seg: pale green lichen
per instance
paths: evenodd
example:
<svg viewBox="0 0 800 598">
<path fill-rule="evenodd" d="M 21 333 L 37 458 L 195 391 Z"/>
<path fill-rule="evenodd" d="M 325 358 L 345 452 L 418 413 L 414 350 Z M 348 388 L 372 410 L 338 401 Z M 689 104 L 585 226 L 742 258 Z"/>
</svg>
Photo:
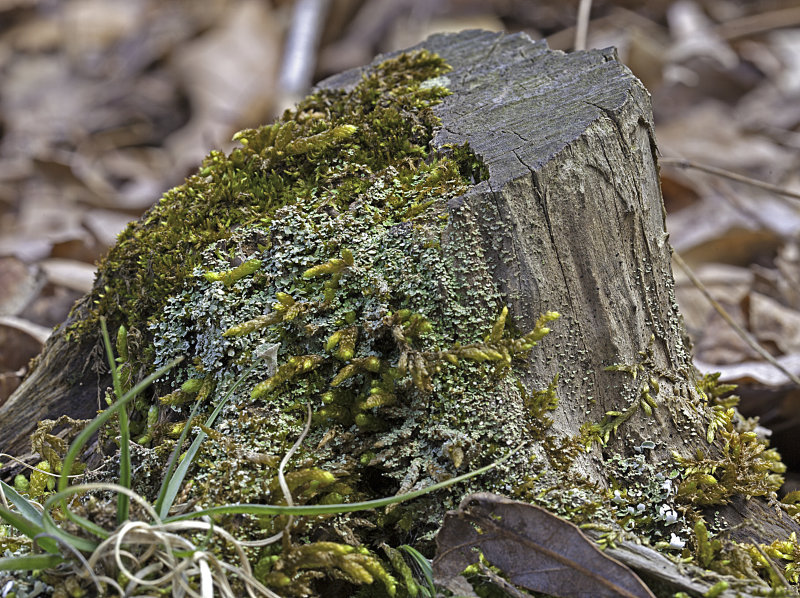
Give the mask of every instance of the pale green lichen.
<svg viewBox="0 0 800 598">
<path fill-rule="evenodd" d="M 430 149 L 436 120 L 430 108 L 449 93 L 429 80 L 448 70 L 440 58 L 424 52 L 391 60 L 375 68 L 351 91 L 319 91 L 273 125 L 237 134 L 241 147 L 227 156 L 214 152 L 186 184 L 169 192 L 145 218 L 128 229 L 102 265 L 95 310 L 141 336 L 141 343 L 127 349 L 133 372 L 160 366 L 179 354 L 189 359 L 159 382 L 160 401 L 150 397 L 132 417 L 136 438 L 150 447 L 136 446 L 135 490 L 152 498 L 175 434 L 186 425 L 198 426 L 208 434 L 180 500 L 206 505 L 239 502 L 285 504 L 276 466 L 301 431 L 309 404 L 313 411 L 313 428 L 285 475 L 295 504 L 363 500 L 409 491 L 492 461 L 525 439 L 537 416 L 556 404 L 554 386 L 525 407 L 515 367 L 547 333 L 556 313 L 547 313 L 521 333 L 488 275 L 477 285 L 474 276 L 485 269 L 482 255 L 462 255 L 477 231 L 452 217 L 448 203 L 487 175 L 485 166 L 465 147 Z M 395 584 L 390 565 L 356 547 L 377 540 L 399 545 L 411 533 L 427 545 L 445 510 L 456 506 L 465 486 L 372 514 L 294 520 L 291 546 L 252 549 L 260 578 L 287 593 L 312 592 L 317 568 L 355 584 L 378 581 L 386 593 L 413 591 L 408 583 Z M 538 467 L 522 455 L 471 487 L 509 492 Z M 234 534 L 254 540 L 284 529 L 286 518 L 229 517 L 222 521 Z M 243 376 L 247 376 L 210 429 L 198 424 L 212 407 Z M 187 423 L 188 411 L 199 403 L 202 415 Z M 153 405 L 160 406 L 160 422 L 153 423 Z M 103 441 L 115 450 L 110 432 Z M 72 331 L 81 334 L 90 320 Z"/>
</svg>

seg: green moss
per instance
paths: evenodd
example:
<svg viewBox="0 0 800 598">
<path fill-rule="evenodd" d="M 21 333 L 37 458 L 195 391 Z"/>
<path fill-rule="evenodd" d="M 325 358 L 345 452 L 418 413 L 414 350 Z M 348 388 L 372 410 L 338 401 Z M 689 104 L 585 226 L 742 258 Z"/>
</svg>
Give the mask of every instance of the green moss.
<svg viewBox="0 0 800 598">
<path fill-rule="evenodd" d="M 698 561 L 706 566 L 719 560 L 712 534 L 689 517 L 708 498 L 721 503 L 737 493 L 760 495 L 775 492 L 778 457 L 747 431 L 735 429 L 728 392 L 713 376 L 702 379 L 698 387 L 712 411 L 707 438 L 719 447 L 721 456 L 676 457 L 675 463 L 650 464 L 644 443 L 633 456 L 608 455 L 609 488 L 602 488 L 568 472 L 584 444 L 604 443 L 640 409 L 650 416 L 666 374 L 658 369 L 649 346 L 637 364 L 612 366 L 632 379 L 627 407 L 587 426 L 577 438 L 560 438 L 551 431 L 548 413 L 557 408 L 556 379 L 541 391 L 526 391 L 516 366 L 548 331 L 549 311 L 526 333 L 517 333 L 500 291 L 489 283 L 484 256 L 465 254 L 464 248 L 481 246 L 462 212 L 455 219 L 448 204 L 489 173 L 467 146 L 431 151 L 432 134 L 438 122 L 431 108 L 449 93 L 439 84 L 448 68 L 439 57 L 423 52 L 383 62 L 350 91 L 318 91 L 274 124 L 236 134 L 241 146 L 227 156 L 213 151 L 196 174 L 168 193 L 141 221 L 131 224 L 101 266 L 92 315 L 71 331 L 79 335 L 93 330 L 100 314 L 142 338 L 135 351 L 122 332 L 117 350 L 128 355 L 129 373 L 160 366 L 181 354 L 190 358 L 160 382 L 161 399 L 144 398 L 133 426 L 143 447 L 137 448 L 136 491 L 152 497 L 176 431 L 186 425 L 190 407 L 199 403 L 206 412 L 242 375 L 248 377 L 226 406 L 202 447 L 181 500 L 203 506 L 235 502 L 286 504 L 277 477 L 278 463 L 302 430 L 308 404 L 313 409 L 313 430 L 289 466 L 286 477 L 295 504 L 350 502 L 406 492 L 485 464 L 526 438 L 537 444 L 480 481 L 376 513 L 294 520 L 290 531 L 294 543 L 253 550 L 257 577 L 284 593 L 313 593 L 318 568 L 354 584 L 375 583 L 387 595 L 413 592 L 408 573 L 391 549 L 385 550 L 396 570 L 355 546 L 414 541 L 427 548 L 444 511 L 456 507 L 463 492 L 480 489 L 509 494 L 543 505 L 578 522 L 609 524 L 608 544 L 623 530 L 673 552 L 694 538 Z M 231 517 L 219 522 L 239 537 L 262 539 L 286 528 L 287 518 Z"/>
<path fill-rule="evenodd" d="M 386 198 L 400 218 L 413 216 L 433 191 L 442 189 L 460 169 L 470 173 L 481 167 L 470 151 L 458 150 L 458 159 L 427 161 L 428 146 L 436 120 L 430 108 L 448 93 L 443 87 L 420 85 L 450 69 L 440 57 L 423 51 L 412 55 L 403 55 L 380 65 L 352 91 L 321 91 L 307 98 L 273 125 L 242 131 L 234 137 L 243 145 L 228 155 L 212 151 L 197 173 L 180 186 L 168 191 L 157 205 L 141 219 L 130 224 L 101 264 L 93 296 L 94 308 L 91 316 L 75 325 L 72 332 L 80 335 L 96 331 L 98 315 L 106 315 L 114 327 L 122 323 L 142 329 L 144 323 L 156 318 L 166 302 L 202 262 L 202 252 L 213 243 L 229 239 L 234 229 L 269 222 L 277 209 L 301 199 L 317 207 L 326 205 L 343 210 L 389 168 L 395 167 L 399 194 L 388 193 Z M 423 184 L 408 190 L 408 183 L 416 178 Z"/>
<path fill-rule="evenodd" d="M 585 422 L 581 429 L 580 442 L 588 448 L 595 443 L 606 444 L 612 436 L 616 436 L 621 425 L 627 422 L 641 408 L 648 417 L 653 416 L 653 410 L 659 407 L 653 395 L 658 396 L 660 388 L 659 378 L 672 380 L 672 376 L 667 372 L 656 367 L 653 352 L 653 345 L 655 337 L 651 336 L 647 349 L 639 352 L 640 360 L 634 364 L 617 364 L 604 368 L 608 371 L 627 373 L 632 379 L 634 386 L 632 394 L 633 398 L 629 405 L 623 410 L 617 410 L 607 411 L 600 422 Z"/>
<path fill-rule="evenodd" d="M 768 447 L 768 442 L 757 437 L 754 432 L 737 430 L 733 424 L 734 410 L 730 409 L 724 412 L 724 416 L 712 422 L 717 424 L 717 432 L 720 437 L 722 454 L 718 457 L 711 457 L 701 453 L 691 458 L 686 458 L 676 453 L 674 457 L 683 474 L 677 495 L 684 502 L 693 505 L 707 505 L 726 504 L 733 495 L 742 495 L 748 498 L 755 496 L 767 496 L 775 499 L 777 491 L 783 483 L 783 474 L 786 468 L 776 450 Z"/>
<path fill-rule="evenodd" d="M 711 406 L 720 406 L 726 409 L 737 407 L 740 397 L 732 393 L 736 390 L 736 385 L 732 384 L 724 384 L 719 382 L 720 373 L 704 374 L 697 382 L 697 389 L 704 398 L 708 401 Z"/>
</svg>

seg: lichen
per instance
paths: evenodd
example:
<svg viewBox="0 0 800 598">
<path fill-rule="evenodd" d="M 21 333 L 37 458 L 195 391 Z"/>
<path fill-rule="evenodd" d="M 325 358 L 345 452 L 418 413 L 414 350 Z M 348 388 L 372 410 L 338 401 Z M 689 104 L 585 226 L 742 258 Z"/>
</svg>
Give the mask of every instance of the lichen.
<svg viewBox="0 0 800 598">
<path fill-rule="evenodd" d="M 78 337 L 95 328 L 98 315 L 121 327 L 116 350 L 124 359 L 127 384 L 180 355 L 188 358 L 156 384 L 154 394 L 140 397 L 131 416 L 135 461 L 134 490 L 153 499 L 166 460 L 182 428 L 201 429 L 207 434 L 179 500 L 203 506 L 227 503 L 287 503 L 278 480 L 278 463 L 302 430 L 308 405 L 313 410 L 313 429 L 287 469 L 286 481 L 295 504 L 351 502 L 411 491 L 489 463 L 523 441 L 535 429 L 545 441 L 546 411 L 556 408 L 555 384 L 527 395 L 517 370 L 557 316 L 541 305 L 542 316 L 530 329 L 520 330 L 488 276 L 476 285 L 474 275 L 486 269 L 481 255 L 463 254 L 477 232 L 452 216 L 448 203 L 488 176 L 487 168 L 466 146 L 432 149 L 432 136 L 438 121 L 431 108 L 448 94 L 439 77 L 449 69 L 436 55 L 421 52 L 392 59 L 372 69 L 352 90 L 318 91 L 271 125 L 236 134 L 240 146 L 229 155 L 212 152 L 195 175 L 168 193 L 143 219 L 130 225 L 101 265 L 92 313 L 70 331 Z M 291 522 L 291 543 L 251 550 L 260 579 L 290 594 L 312 591 L 320 570 L 355 585 L 380 580 L 383 593 L 413 593 L 408 574 L 390 548 L 412 538 L 427 550 L 442 516 L 470 486 L 461 486 L 378 512 L 349 516 L 302 518 Z M 471 486 L 508 493 L 539 468 L 526 453 Z M 237 536 L 257 540 L 285 529 L 287 518 L 237 517 L 220 520 Z M 241 381 L 212 428 L 200 424 L 216 403 Z M 113 427 L 101 434 L 101 447 L 112 454 L 116 449 Z M 384 541 L 388 560 L 362 547 Z M 199 404 L 201 414 L 189 422 L 189 412 Z"/>
<path fill-rule="evenodd" d="M 212 243 L 230 238 L 233 229 L 265 223 L 277 209 L 303 199 L 340 209 L 346 206 L 394 164 L 397 168 L 397 190 L 411 193 L 386 195 L 400 218 L 420 210 L 420 188 L 408 189 L 409 179 L 418 176 L 434 189 L 443 186 L 450 176 L 449 168 L 462 168 L 467 176 L 477 160 L 425 160 L 430 152 L 428 146 L 436 120 L 430 108 L 448 93 L 442 86 L 420 86 L 424 82 L 450 70 L 440 57 L 424 52 L 403 55 L 378 66 L 352 92 L 323 90 L 307 98 L 273 125 L 242 131 L 235 137 L 243 145 L 227 156 L 214 150 L 196 173 L 182 185 L 171 190 L 143 218 L 129 225 L 100 265 L 98 279 L 91 297 L 94 307 L 90 316 L 75 324 L 71 332 L 79 336 L 94 332 L 99 314 L 107 317 L 114 328 L 121 323 L 140 329 L 153 318 L 157 319 L 166 302 L 202 262 L 203 251 Z"/>
</svg>

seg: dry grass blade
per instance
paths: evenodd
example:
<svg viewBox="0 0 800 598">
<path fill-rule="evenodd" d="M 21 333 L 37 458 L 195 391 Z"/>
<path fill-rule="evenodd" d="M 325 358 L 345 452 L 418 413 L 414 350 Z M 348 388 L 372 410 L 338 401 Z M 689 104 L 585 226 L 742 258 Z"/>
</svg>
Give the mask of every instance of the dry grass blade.
<svg viewBox="0 0 800 598">
<path fill-rule="evenodd" d="M 293 455 L 298 450 L 310 429 L 312 414 L 311 406 L 307 403 L 307 420 L 303 430 L 294 444 L 282 459 L 278 469 L 278 478 L 281 489 L 287 504 L 290 507 L 294 505 L 290 490 L 286 481 L 284 471 Z M 289 515 L 282 535 L 285 545 L 289 544 L 291 526 L 294 520 L 293 516 Z"/>
<path fill-rule="evenodd" d="M 99 591 L 102 583 L 110 584 L 122 595 L 134 595 L 137 588 L 158 588 L 159 592 L 169 587 L 174 598 L 189 596 L 204 598 L 217 595 L 223 598 L 236 598 L 241 595 L 241 590 L 234 590 L 228 580 L 231 575 L 239 579 L 251 598 L 258 596 L 280 598 L 255 578 L 242 544 L 228 532 L 209 521 L 183 521 L 163 523 L 149 504 L 136 493 L 118 485 L 97 483 L 83 485 L 82 490 L 109 490 L 124 493 L 141 506 L 154 522 L 126 521 L 97 546 L 88 560 L 77 555 L 83 566 L 85 575 L 91 576 Z M 200 548 L 183 534 L 193 535 L 199 533 L 217 537 L 234 548 L 240 564 L 234 565 L 221 561 L 214 555 Z M 97 569 L 121 574 L 129 580 L 124 590 L 111 576 L 95 575 Z M 201 593 L 197 593 L 190 582 L 192 578 L 199 579 Z"/>
</svg>

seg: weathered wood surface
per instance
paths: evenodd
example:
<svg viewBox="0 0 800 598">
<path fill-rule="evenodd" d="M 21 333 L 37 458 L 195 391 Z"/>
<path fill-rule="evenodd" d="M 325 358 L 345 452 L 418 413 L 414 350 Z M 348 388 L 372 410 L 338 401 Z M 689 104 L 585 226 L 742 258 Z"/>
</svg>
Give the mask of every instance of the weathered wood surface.
<svg viewBox="0 0 800 598">
<path fill-rule="evenodd" d="M 73 322 L 86 316 L 88 299 L 84 297 L 77 302 L 69 318 L 49 337 L 40 355 L 36 358 L 32 372 L 0 408 L 0 450 L 10 454 L 19 455 L 30 452 L 30 436 L 39 420 L 55 419 L 64 414 L 77 418 L 93 418 L 100 407 L 100 399 L 106 387 L 110 385 L 110 377 L 107 373 L 107 366 L 103 364 L 98 344 L 91 340 L 78 344 L 67 339 L 65 332 Z"/>
<path fill-rule="evenodd" d="M 618 363 L 635 364 L 652 343 L 655 365 L 680 381 L 674 391 L 668 383 L 662 390 L 663 397 L 688 392 L 691 363 L 673 293 L 670 254 L 660 190 L 649 94 L 632 74 L 616 61 L 614 49 L 572 54 L 548 51 L 544 42 L 524 42 L 521 37 L 468 32 L 457 37 L 434 37 L 423 46 L 444 55 L 453 67 L 448 86 L 454 93 L 435 109 L 443 124 L 436 138 L 437 145 L 468 143 L 488 166 L 491 177 L 454 202 L 452 214 L 474 230 L 474 245 L 462 250 L 481 253 L 490 281 L 475 279 L 477 284 L 499 284 L 522 328 L 530 327 L 541 311 L 558 310 L 563 318 L 533 357 L 530 377 L 539 381 L 560 375 L 560 394 L 567 399 L 556 425 L 573 434 L 584 420 L 599 420 L 606 411 L 618 408 L 630 393 L 630 379 L 603 368 Z M 700 419 L 687 419 L 666 401 L 667 409 L 657 413 L 659 434 L 676 434 L 676 441 L 692 449 L 698 440 L 679 432 L 679 427 L 701 425 Z M 350 72 L 324 81 L 324 86 L 345 87 L 356 82 L 359 72 Z M 653 426 L 630 426 L 631 441 L 652 439 Z"/>
<path fill-rule="evenodd" d="M 477 302 L 496 291 L 505 298 L 516 327 L 529 331 L 542 311 L 557 310 L 563 315 L 533 354 L 523 377 L 528 390 L 541 388 L 558 373 L 559 408 L 551 414 L 558 436 L 576 436 L 585 422 L 600 422 L 607 411 L 621 411 L 640 399 L 643 378 L 659 382 L 650 392 L 658 406 L 649 417 L 641 408 L 611 437 L 607 445 L 578 458 L 581 475 L 604 488 L 608 483 L 605 458 L 615 454 L 630 456 L 646 440 L 656 445 L 647 455 L 651 463 L 667 463 L 673 450 L 690 457 L 698 449 L 708 450 L 705 434 L 709 416 L 700 406 L 690 352 L 674 297 L 669 246 L 659 185 L 656 149 L 649 95 L 639 81 L 617 61 L 613 49 L 568 54 L 549 51 L 543 42 L 532 42 L 523 35 L 507 36 L 482 32 L 467 32 L 454 36 L 433 36 L 421 46 L 442 55 L 453 67 L 445 85 L 453 92 L 435 109 L 442 122 L 434 143 L 439 147 L 467 142 L 486 164 L 491 177 L 450 202 L 447 235 L 457 231 L 462 243 L 449 257 L 469 268 L 469 285 Z M 37 369 L 0 410 L 0 447 L 7 452 L 23 452 L 36 419 L 64 412 L 84 416 L 96 409 L 98 377 L 91 369 L 91 347 L 73 347 L 63 340 L 63 328 L 48 345 Z M 737 539 L 783 539 L 797 524 L 773 511 L 740 500 L 731 518 L 757 513 L 760 524 L 737 529 Z M 504 388 L 486 399 L 512 423 L 520 415 L 522 399 L 516 389 Z M 351 88 L 362 75 L 357 69 L 324 81 L 322 87 Z M 640 377 L 605 369 L 616 364 L 641 365 Z M 523 439 L 525 432 L 508 425 L 509 442 Z M 546 459 L 536 446 L 524 458 Z"/>
<path fill-rule="evenodd" d="M 475 186 L 467 195 L 452 201 L 452 217 L 473 230 L 473 245 L 463 247 L 463 253 L 482 255 L 485 270 L 475 273 L 475 286 L 498 284 L 522 330 L 530 328 L 540 312 L 551 308 L 563 316 L 532 357 L 529 379 L 535 385 L 558 374 L 562 406 L 555 416 L 555 424 L 563 433 L 575 434 L 584 421 L 599 421 L 605 412 L 630 404 L 636 383 L 620 372 L 604 371 L 609 365 L 641 363 L 641 352 L 652 351 L 652 366 L 675 379 L 675 384 L 663 377 L 654 421 L 639 413 L 622 431 L 626 447 L 656 440 L 655 456 L 665 457 L 674 449 L 690 452 L 701 445 L 702 435 L 690 433 L 705 427 L 701 417 L 683 404 L 694 393 L 691 360 L 673 293 L 670 253 L 657 171 L 657 160 L 649 94 L 632 74 L 616 61 L 614 49 L 568 54 L 549 51 L 543 42 L 524 42 L 521 37 L 468 32 L 456 37 L 434 37 L 422 45 L 445 56 L 453 67 L 448 86 L 454 93 L 435 109 L 443 124 L 436 138 L 437 145 L 468 143 L 489 167 L 490 179 Z M 323 82 L 328 87 L 346 87 L 358 80 L 359 72 L 349 72 Z M 586 463 L 588 475 L 604 479 L 601 462 Z"/>
</svg>

